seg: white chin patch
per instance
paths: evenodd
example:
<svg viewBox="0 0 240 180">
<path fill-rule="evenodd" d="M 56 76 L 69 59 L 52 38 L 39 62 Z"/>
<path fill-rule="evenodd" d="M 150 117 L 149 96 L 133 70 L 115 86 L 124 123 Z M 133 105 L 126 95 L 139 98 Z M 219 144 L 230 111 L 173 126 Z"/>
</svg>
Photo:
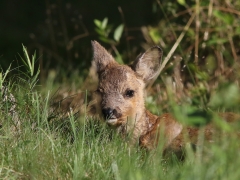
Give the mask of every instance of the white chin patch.
<svg viewBox="0 0 240 180">
<path fill-rule="evenodd" d="M 109 119 L 106 121 L 108 123 L 106 124 L 113 125 L 117 122 L 117 119 Z"/>
</svg>

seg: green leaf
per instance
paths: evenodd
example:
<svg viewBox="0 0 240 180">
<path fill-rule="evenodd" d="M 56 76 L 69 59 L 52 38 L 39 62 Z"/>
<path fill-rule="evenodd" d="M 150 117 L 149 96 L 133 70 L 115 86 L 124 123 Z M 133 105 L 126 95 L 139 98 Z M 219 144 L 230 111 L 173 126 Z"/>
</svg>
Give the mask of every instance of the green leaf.
<svg viewBox="0 0 240 180">
<path fill-rule="evenodd" d="M 97 33 L 98 34 L 101 36 L 105 36 L 105 32 L 101 29 L 95 28 L 95 30 Z"/>
<path fill-rule="evenodd" d="M 115 39 L 118 43 L 121 37 L 123 32 L 124 26 L 125 25 L 121 24 L 115 29 L 114 34 L 114 41 Z"/>
<path fill-rule="evenodd" d="M 226 39 L 224 38 L 217 38 L 215 39 L 210 39 L 209 42 L 208 40 L 206 44 L 209 45 L 223 44 L 229 41 L 228 40 L 226 37 Z"/>
<path fill-rule="evenodd" d="M 236 27 L 235 33 L 238 34 L 240 34 L 240 26 L 238 27 Z"/>
<path fill-rule="evenodd" d="M 115 58 L 115 59 L 118 63 L 123 64 L 123 60 L 120 54 L 118 52 L 117 55 Z"/>
<path fill-rule="evenodd" d="M 177 2 L 181 5 L 185 6 L 186 4 L 185 0 L 177 0 Z"/>
<path fill-rule="evenodd" d="M 187 31 L 187 35 L 193 39 L 195 39 L 195 30 L 191 28 L 190 27 Z"/>
<path fill-rule="evenodd" d="M 100 22 L 97 18 L 96 20 L 95 18 L 94 23 L 97 27 L 101 29 L 102 24 L 101 21 Z"/>
<path fill-rule="evenodd" d="M 207 111 L 191 105 L 184 104 L 183 106 L 178 106 L 174 107 L 174 115 L 177 115 L 177 117 L 176 117 L 179 121 L 180 122 L 186 125 L 194 126 L 199 127 L 208 124 L 212 119 L 212 115 L 211 113 Z"/>
<path fill-rule="evenodd" d="M 102 36 L 98 38 L 100 39 L 100 40 L 106 43 L 111 44 L 112 44 L 112 41 L 109 39 L 105 37 Z"/>
<path fill-rule="evenodd" d="M 4 74 L 3 72 L 0 72 L 0 91 L 1 90 L 6 77 L 10 71 L 11 68 L 11 63 L 10 65 Z M 1 92 L 1 91 L 0 92 Z"/>
<path fill-rule="evenodd" d="M 205 71 L 197 71 L 196 73 L 196 77 L 200 80 L 208 80 L 209 78 L 208 72 L 207 74 Z"/>
<path fill-rule="evenodd" d="M 214 10 L 213 13 L 214 16 L 220 19 L 225 23 L 228 25 L 232 25 L 232 24 L 234 20 L 234 17 L 230 14 L 220 12 L 222 11 Z"/>
<path fill-rule="evenodd" d="M 161 36 L 158 28 L 150 28 L 149 33 L 150 37 L 151 37 L 155 44 L 159 43 L 159 41 L 161 38 Z"/>
<path fill-rule="evenodd" d="M 240 100 L 239 92 L 239 88 L 234 84 L 225 84 L 221 86 L 220 85 L 219 90 L 218 90 L 213 94 L 210 100 L 209 105 L 211 107 L 217 108 L 221 107 L 228 108 L 234 107 L 238 105 Z"/>
<path fill-rule="evenodd" d="M 108 18 L 104 18 L 101 24 L 101 28 L 104 29 L 106 29 L 108 21 Z"/>
<path fill-rule="evenodd" d="M 205 64 L 205 68 L 209 74 L 215 73 L 214 72 L 216 69 L 218 65 L 217 61 L 215 57 L 216 56 L 214 56 L 211 54 L 209 54 L 206 58 L 206 62 L 208 63 Z"/>
</svg>

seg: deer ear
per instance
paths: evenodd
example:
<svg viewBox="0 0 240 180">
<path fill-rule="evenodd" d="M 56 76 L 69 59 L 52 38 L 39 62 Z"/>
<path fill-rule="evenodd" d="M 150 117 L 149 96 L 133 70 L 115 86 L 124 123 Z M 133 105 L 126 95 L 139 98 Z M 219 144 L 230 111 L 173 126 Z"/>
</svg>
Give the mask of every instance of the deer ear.
<svg viewBox="0 0 240 180">
<path fill-rule="evenodd" d="M 97 41 L 91 41 L 93 49 L 93 61 L 92 61 L 94 66 L 96 66 L 97 73 L 99 73 L 99 72 L 104 70 L 108 64 L 115 63 L 116 63 L 116 62 L 110 53 L 108 53 L 106 49 L 100 45 Z"/>
<path fill-rule="evenodd" d="M 158 74 L 162 60 L 163 51 L 162 50 L 159 46 L 153 46 L 153 47 L 149 49 L 144 53 L 137 57 L 132 66 L 133 70 L 140 76 L 142 77 L 144 81 L 147 81 L 151 79 L 156 75 Z"/>
</svg>

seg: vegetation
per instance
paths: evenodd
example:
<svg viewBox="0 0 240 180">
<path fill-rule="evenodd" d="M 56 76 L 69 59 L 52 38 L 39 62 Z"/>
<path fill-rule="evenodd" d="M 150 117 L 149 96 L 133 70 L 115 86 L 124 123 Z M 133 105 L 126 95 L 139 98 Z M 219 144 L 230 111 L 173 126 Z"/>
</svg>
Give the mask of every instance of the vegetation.
<svg viewBox="0 0 240 180">
<path fill-rule="evenodd" d="M 240 123 L 230 126 L 217 119 L 214 123 L 218 126 L 221 132 L 221 138 L 216 138 L 214 143 L 205 145 L 204 138 L 199 134 L 199 145 L 195 153 L 188 143 L 186 149 L 186 158 L 184 162 L 179 161 L 174 155 L 163 157 L 161 151 L 161 142 L 158 149 L 151 152 L 146 152 L 138 147 L 131 147 L 96 118 L 87 115 L 87 105 L 90 101 L 91 93 L 94 88 L 91 71 L 88 71 L 91 57 L 90 39 L 95 38 L 107 47 L 120 63 L 127 63 L 134 59 L 141 50 L 156 44 L 163 48 L 165 56 L 161 76 L 147 85 L 148 93 L 146 101 L 147 108 L 156 114 L 164 112 L 171 112 L 184 123 L 199 126 L 203 125 L 219 112 L 232 111 L 240 114 L 239 104 L 240 100 L 239 85 L 240 74 L 238 70 L 240 66 L 240 54 L 239 27 L 240 1 L 218 1 L 214 0 L 206 1 L 191 1 L 187 3 L 183 0 L 179 0 L 175 3 L 156 0 L 152 4 L 152 13 L 156 18 L 155 23 L 138 28 L 134 33 L 125 20 L 123 11 L 119 8 L 123 21 L 117 24 L 113 24 L 111 18 L 95 19 L 92 23 L 95 28 L 95 33 L 88 31 L 83 23 L 78 26 L 86 30 L 81 36 L 67 37 L 63 38 L 55 35 L 56 31 L 50 33 L 49 43 L 36 40 L 35 44 L 29 47 L 30 51 L 35 48 L 38 52 L 30 58 L 26 49 L 23 45 L 23 53 L 17 58 L 22 60 L 22 66 L 15 68 L 10 67 L 0 72 L 0 161 L 0 178 L 5 179 L 164 179 L 239 179 L 240 175 L 238 169 L 240 165 L 239 146 L 239 131 Z M 80 105 L 71 111 L 63 112 L 57 108 L 54 100 L 60 98 L 62 103 L 73 103 L 76 96 L 69 96 L 77 93 L 81 94 L 76 97 L 83 100 Z M 79 58 L 79 54 L 75 54 L 78 47 L 81 52 L 85 52 L 78 70 L 74 69 L 74 65 Z M 53 69 L 55 63 L 60 65 L 57 69 Z M 140 35 L 139 40 L 130 41 L 132 37 L 137 39 Z M 53 9 L 52 10 L 52 18 L 56 18 Z M 57 26 L 51 26 L 57 29 L 62 29 Z M 41 63 L 41 71 L 37 65 Z M 46 8 L 54 8 L 50 5 Z M 69 58 L 69 62 L 63 60 Z"/>
</svg>

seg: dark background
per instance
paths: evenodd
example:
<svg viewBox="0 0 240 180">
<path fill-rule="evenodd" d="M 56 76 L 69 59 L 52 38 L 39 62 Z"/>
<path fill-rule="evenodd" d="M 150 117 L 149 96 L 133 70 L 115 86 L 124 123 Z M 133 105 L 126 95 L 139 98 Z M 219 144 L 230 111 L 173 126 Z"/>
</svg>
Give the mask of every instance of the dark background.
<svg viewBox="0 0 240 180">
<path fill-rule="evenodd" d="M 91 45 L 90 40 L 94 39 L 98 40 L 98 36 L 94 30 L 94 19 L 102 20 L 106 17 L 108 17 L 109 23 L 116 26 L 124 22 L 126 26 L 130 29 L 127 40 L 131 45 L 136 45 L 144 39 L 140 31 L 140 27 L 152 24 L 156 21 L 158 15 L 152 11 L 153 1 L 149 0 L 123 0 L 119 1 L 115 0 L 79 0 L 69 1 L 65 0 L 49 1 L 13 0 L 1 0 L 0 5 L 0 64 L 4 71 L 12 62 L 15 67 L 19 64 L 19 58 L 18 54 L 22 54 L 22 44 L 28 47 L 28 50 L 30 54 L 35 50 L 37 50 L 37 57 L 41 56 L 41 65 L 45 68 L 53 68 L 57 65 L 69 68 L 70 71 L 73 68 L 85 68 L 89 66 L 89 59 L 91 59 Z M 66 51 L 66 44 L 64 44 L 64 37 L 68 40 L 83 33 L 86 28 L 89 34 L 75 41 L 72 49 Z M 120 6 L 122 13 L 118 10 Z M 74 58 L 76 51 L 78 55 Z M 50 24 L 53 26 L 51 30 Z"/>
<path fill-rule="evenodd" d="M 0 3 L 0 66 L 4 73 L 11 63 L 13 67 L 19 67 L 24 70 L 19 55 L 23 56 L 22 45 L 26 45 L 30 56 L 36 51 L 38 60 L 36 67 L 40 66 L 41 70 L 40 75 L 40 84 L 46 79 L 50 70 L 54 70 L 58 77 L 69 77 L 72 73 L 76 71 L 77 76 L 83 78 L 87 77 L 89 68 L 91 64 L 92 55 L 91 40 L 97 40 L 109 51 L 116 57 L 116 48 L 125 63 L 128 63 L 136 58 L 137 55 L 153 45 L 159 45 L 164 50 L 164 58 L 171 49 L 179 36 L 184 30 L 185 26 L 196 10 L 196 0 L 190 0 L 183 4 L 179 1 L 141 0 L 63 0 L 52 1 L 50 0 L 41 1 L 21 0 L 2 0 Z M 237 65 L 239 62 L 240 48 L 239 9 L 240 5 L 239 1 L 228 2 L 223 0 L 214 0 L 212 5 L 213 9 L 211 16 L 209 16 L 209 10 L 210 2 L 207 0 L 202 0 L 199 5 L 200 10 L 198 19 L 194 18 L 187 31 L 184 37 L 177 47 L 167 66 L 164 70 L 171 74 L 175 73 L 173 68 L 178 65 L 181 70 L 181 75 L 189 82 L 196 82 L 199 80 L 210 81 L 221 74 L 227 75 L 226 79 L 229 79 L 229 72 L 237 71 Z M 105 43 L 96 31 L 95 18 L 101 21 L 105 18 L 108 18 L 108 23 L 112 28 L 108 37 L 112 39 L 114 31 L 120 24 L 124 24 L 124 30 L 119 42 Z M 201 23 L 199 27 L 196 26 L 198 20 Z M 209 37 L 204 39 L 207 31 Z M 177 62 L 180 57 L 181 63 Z"/>
</svg>

